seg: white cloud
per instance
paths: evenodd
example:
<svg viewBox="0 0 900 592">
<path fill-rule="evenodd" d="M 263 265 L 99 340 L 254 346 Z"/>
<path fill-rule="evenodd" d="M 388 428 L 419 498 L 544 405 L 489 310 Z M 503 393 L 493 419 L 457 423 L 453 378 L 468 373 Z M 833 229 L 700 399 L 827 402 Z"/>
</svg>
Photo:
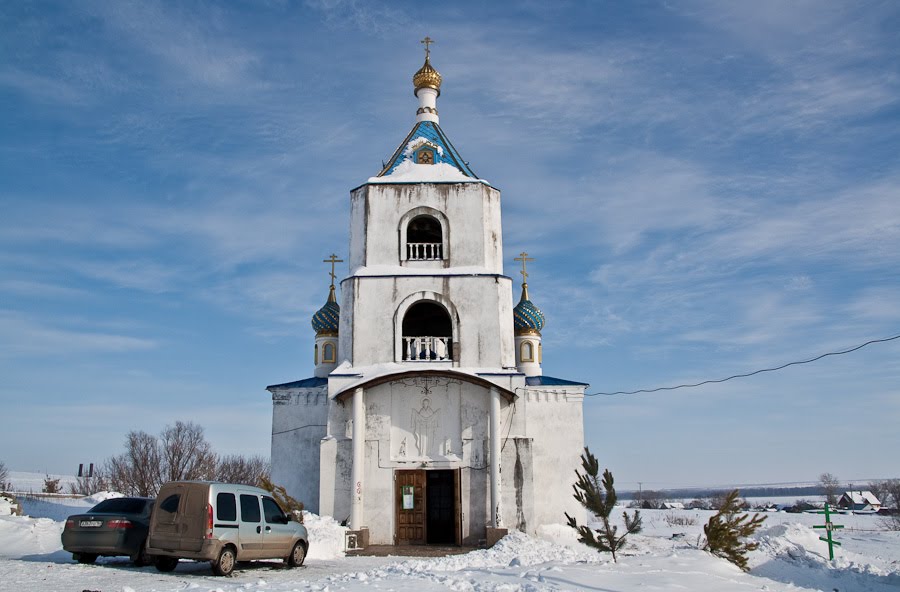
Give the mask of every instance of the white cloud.
<svg viewBox="0 0 900 592">
<path fill-rule="evenodd" d="M 0 357 L 15 357 L 24 355 L 41 356 L 76 355 L 103 353 L 122 353 L 153 349 L 159 345 L 155 340 L 132 336 L 92 331 L 80 331 L 50 326 L 33 320 L 20 314 L 8 311 L 0 311 Z"/>
<path fill-rule="evenodd" d="M 210 9 L 201 19 L 179 7 L 151 2 L 134 2 L 125 0 L 111 4 L 99 4 L 90 7 L 115 34 L 118 42 L 127 44 L 163 61 L 155 74 L 168 81 L 220 89 L 240 90 L 260 82 L 255 73 L 259 58 L 255 53 L 239 44 L 223 25 L 218 10 Z"/>
<path fill-rule="evenodd" d="M 305 0 L 305 5 L 321 13 L 326 23 L 331 26 L 344 28 L 351 27 L 364 32 L 379 35 L 386 35 L 394 32 L 407 30 L 409 23 L 409 19 L 403 11 L 398 10 L 389 4 L 372 0 Z"/>
</svg>

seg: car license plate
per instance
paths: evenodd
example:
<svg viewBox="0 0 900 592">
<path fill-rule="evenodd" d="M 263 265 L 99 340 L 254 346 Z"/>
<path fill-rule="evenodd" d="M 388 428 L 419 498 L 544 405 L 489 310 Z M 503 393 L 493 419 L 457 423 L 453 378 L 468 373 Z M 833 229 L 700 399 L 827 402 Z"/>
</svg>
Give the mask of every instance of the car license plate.
<svg viewBox="0 0 900 592">
<path fill-rule="evenodd" d="M 81 521 L 80 524 L 81 527 L 98 527 L 102 526 L 102 521 L 92 520 L 88 520 L 90 521 Z"/>
</svg>

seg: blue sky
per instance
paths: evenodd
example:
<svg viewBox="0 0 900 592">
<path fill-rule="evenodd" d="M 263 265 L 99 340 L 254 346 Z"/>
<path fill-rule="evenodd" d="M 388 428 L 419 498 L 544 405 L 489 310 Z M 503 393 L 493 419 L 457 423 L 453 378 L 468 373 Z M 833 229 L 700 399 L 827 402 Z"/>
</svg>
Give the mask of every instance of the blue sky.
<svg viewBox="0 0 900 592">
<path fill-rule="evenodd" d="M 445 78 L 439 103 L 442 127 L 475 171 L 502 191 L 507 275 L 515 276 L 514 256 L 525 249 L 537 260 L 529 266 L 530 296 L 545 311 L 544 372 L 591 383 L 590 392 L 649 388 L 722 377 L 805 358 L 900 332 L 900 6 L 893 2 L 612 2 L 432 3 L 320 0 L 304 2 L 15 2 L 0 7 L 0 459 L 13 470 L 65 472 L 120 452 L 128 429 L 156 432 L 179 419 L 199 422 L 219 453 L 268 454 L 272 404 L 264 386 L 311 376 L 312 314 L 327 298 L 326 255 L 347 255 L 349 190 L 377 173 L 415 121 L 411 77 L 422 63 L 421 37 L 434 37 L 432 62 Z M 779 372 L 702 388 L 635 396 L 593 397 L 585 401 L 586 441 L 623 488 L 807 481 L 827 470 L 846 480 L 895 477 L 900 416 L 900 340 Z"/>
</svg>

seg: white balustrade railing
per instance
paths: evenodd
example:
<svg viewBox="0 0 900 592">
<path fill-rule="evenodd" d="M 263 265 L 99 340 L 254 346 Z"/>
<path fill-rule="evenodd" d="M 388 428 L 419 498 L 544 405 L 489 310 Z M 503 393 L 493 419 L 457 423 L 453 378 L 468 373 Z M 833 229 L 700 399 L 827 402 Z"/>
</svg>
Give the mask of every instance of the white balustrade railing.
<svg viewBox="0 0 900 592">
<path fill-rule="evenodd" d="M 441 361 L 452 360 L 451 337 L 416 336 L 418 337 L 402 337 L 403 343 L 403 359 L 407 361 Z"/>
<path fill-rule="evenodd" d="M 443 260 L 442 243 L 407 243 L 407 256 L 408 260 Z"/>
</svg>

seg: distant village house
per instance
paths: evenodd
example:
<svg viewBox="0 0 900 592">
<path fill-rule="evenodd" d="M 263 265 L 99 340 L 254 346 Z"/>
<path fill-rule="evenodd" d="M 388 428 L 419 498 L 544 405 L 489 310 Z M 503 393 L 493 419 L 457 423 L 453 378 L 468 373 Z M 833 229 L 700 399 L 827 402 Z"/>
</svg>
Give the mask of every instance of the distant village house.
<svg viewBox="0 0 900 592">
<path fill-rule="evenodd" d="M 839 508 L 854 511 L 869 511 L 876 512 L 881 508 L 882 504 L 872 492 L 868 491 L 848 491 L 842 495 L 837 504 Z"/>
</svg>

